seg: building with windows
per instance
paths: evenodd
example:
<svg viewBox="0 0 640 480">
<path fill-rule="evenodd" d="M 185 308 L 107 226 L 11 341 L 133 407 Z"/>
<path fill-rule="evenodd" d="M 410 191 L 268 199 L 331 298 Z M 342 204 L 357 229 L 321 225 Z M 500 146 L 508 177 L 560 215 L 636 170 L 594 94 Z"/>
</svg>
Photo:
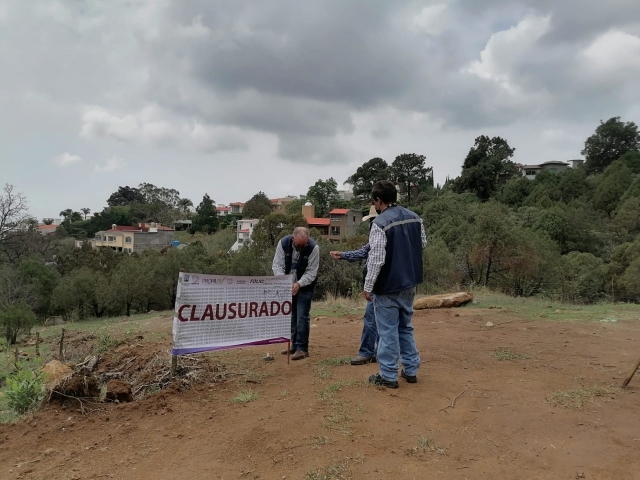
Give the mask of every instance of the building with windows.
<svg viewBox="0 0 640 480">
<path fill-rule="evenodd" d="M 254 227 L 259 223 L 260 219 L 242 219 L 237 221 L 236 232 L 237 237 L 235 242 L 230 249 L 230 251 L 235 252 L 239 251 L 242 248 L 251 244 L 251 236 L 253 232 Z"/>
<path fill-rule="evenodd" d="M 516 165 L 524 177 L 531 180 L 535 179 L 538 173 L 544 170 L 558 173 L 563 172 L 569 169 L 574 169 L 580 167 L 585 161 L 577 158 L 576 160 L 569 160 L 568 162 L 558 161 L 550 161 L 535 165 L 526 165 L 516 164 Z"/>
<path fill-rule="evenodd" d="M 114 224 L 111 229 L 97 232 L 92 243 L 93 248 L 110 248 L 116 251 L 129 253 L 138 252 L 150 249 L 161 250 L 173 243 L 175 233 L 175 229 L 155 223 L 141 223 L 136 226 L 119 226 Z"/>
</svg>

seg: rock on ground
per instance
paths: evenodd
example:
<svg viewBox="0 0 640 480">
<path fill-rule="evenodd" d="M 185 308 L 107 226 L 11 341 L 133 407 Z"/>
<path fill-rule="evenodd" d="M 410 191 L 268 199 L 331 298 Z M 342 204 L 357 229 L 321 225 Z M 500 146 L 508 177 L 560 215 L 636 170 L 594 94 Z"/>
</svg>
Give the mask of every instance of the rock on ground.
<svg viewBox="0 0 640 480">
<path fill-rule="evenodd" d="M 429 309 L 444 308 L 459 307 L 473 301 L 473 294 L 469 292 L 459 292 L 455 293 L 429 296 L 420 298 L 414 301 L 414 309 L 420 310 L 421 309 Z"/>
<path fill-rule="evenodd" d="M 45 365 L 42 370 L 46 377 L 46 386 L 48 390 L 52 390 L 64 380 L 68 377 L 73 373 L 73 369 L 69 366 L 57 360 L 52 360 Z"/>
</svg>

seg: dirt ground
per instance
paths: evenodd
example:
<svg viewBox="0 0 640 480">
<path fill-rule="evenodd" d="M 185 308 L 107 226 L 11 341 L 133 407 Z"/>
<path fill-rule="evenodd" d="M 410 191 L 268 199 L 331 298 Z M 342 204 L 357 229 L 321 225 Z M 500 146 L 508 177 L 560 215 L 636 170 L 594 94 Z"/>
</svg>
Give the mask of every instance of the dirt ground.
<svg viewBox="0 0 640 480">
<path fill-rule="evenodd" d="M 0 478 L 5 479 L 268 479 L 577 479 L 640 479 L 640 375 L 636 376 L 627 390 L 618 388 L 640 354 L 640 320 L 614 323 L 535 321 L 516 318 L 508 310 L 466 308 L 454 310 L 418 311 L 415 318 L 416 338 L 423 362 L 416 385 L 401 381 L 399 390 L 370 387 L 363 381 L 378 370 L 375 364 L 363 366 L 341 365 L 338 359 L 356 354 L 361 328 L 360 316 L 314 318 L 311 333 L 311 358 L 289 364 L 272 346 L 207 354 L 208 362 L 220 366 L 220 381 L 200 383 L 188 388 L 175 385 L 131 403 L 102 405 L 84 416 L 75 404 L 53 405 L 14 425 L 0 425 Z M 163 336 L 152 344 L 138 337 L 126 349 L 152 348 L 169 359 L 171 320 L 160 316 L 149 325 Z M 275 353 L 275 361 L 265 362 L 262 355 Z M 571 400 L 578 402 L 571 407 L 562 406 Z"/>
</svg>

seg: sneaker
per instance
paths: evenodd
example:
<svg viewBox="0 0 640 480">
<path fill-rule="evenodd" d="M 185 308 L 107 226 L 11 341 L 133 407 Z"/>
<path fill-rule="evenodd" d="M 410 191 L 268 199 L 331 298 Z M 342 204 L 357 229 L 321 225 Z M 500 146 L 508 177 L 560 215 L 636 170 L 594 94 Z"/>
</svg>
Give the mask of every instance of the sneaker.
<svg viewBox="0 0 640 480">
<path fill-rule="evenodd" d="M 397 381 L 390 381 L 385 379 L 379 374 L 374 374 L 376 375 L 371 375 L 368 380 L 370 384 L 376 385 L 383 386 L 388 388 L 395 389 L 399 388 L 399 385 Z"/>
<path fill-rule="evenodd" d="M 298 360 L 306 358 L 309 356 L 309 353 L 305 351 L 299 350 L 295 352 L 291 358 L 291 360 Z"/>
<path fill-rule="evenodd" d="M 289 351 L 285 350 L 281 351 L 281 354 L 284 355 L 291 354 L 295 354 L 296 351 L 295 348 L 292 348 L 288 350 Z"/>
<path fill-rule="evenodd" d="M 401 377 L 405 379 L 407 382 L 408 383 L 417 383 L 417 376 L 413 376 L 407 375 L 403 369 L 401 371 Z"/>
<path fill-rule="evenodd" d="M 372 356 L 372 357 L 361 356 L 359 355 L 355 357 L 350 360 L 351 365 L 362 365 L 376 362 L 376 357 Z"/>
</svg>

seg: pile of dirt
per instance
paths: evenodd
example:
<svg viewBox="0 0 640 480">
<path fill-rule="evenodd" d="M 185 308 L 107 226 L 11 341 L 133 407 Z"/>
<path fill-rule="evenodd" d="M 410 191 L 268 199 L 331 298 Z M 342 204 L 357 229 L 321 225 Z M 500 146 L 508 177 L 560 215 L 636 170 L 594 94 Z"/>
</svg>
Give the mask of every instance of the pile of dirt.
<svg viewBox="0 0 640 480">
<path fill-rule="evenodd" d="M 65 401 L 70 398 L 93 399 L 98 399 L 100 396 L 100 387 L 97 378 L 91 374 L 86 374 L 82 372 L 74 371 L 71 375 L 65 378 L 51 390 L 50 400 L 54 400 Z"/>
<path fill-rule="evenodd" d="M 131 386 L 128 382 L 126 382 L 119 380 L 109 380 L 106 386 L 106 393 L 105 400 L 120 403 L 129 402 L 133 401 L 133 398 Z"/>
</svg>

